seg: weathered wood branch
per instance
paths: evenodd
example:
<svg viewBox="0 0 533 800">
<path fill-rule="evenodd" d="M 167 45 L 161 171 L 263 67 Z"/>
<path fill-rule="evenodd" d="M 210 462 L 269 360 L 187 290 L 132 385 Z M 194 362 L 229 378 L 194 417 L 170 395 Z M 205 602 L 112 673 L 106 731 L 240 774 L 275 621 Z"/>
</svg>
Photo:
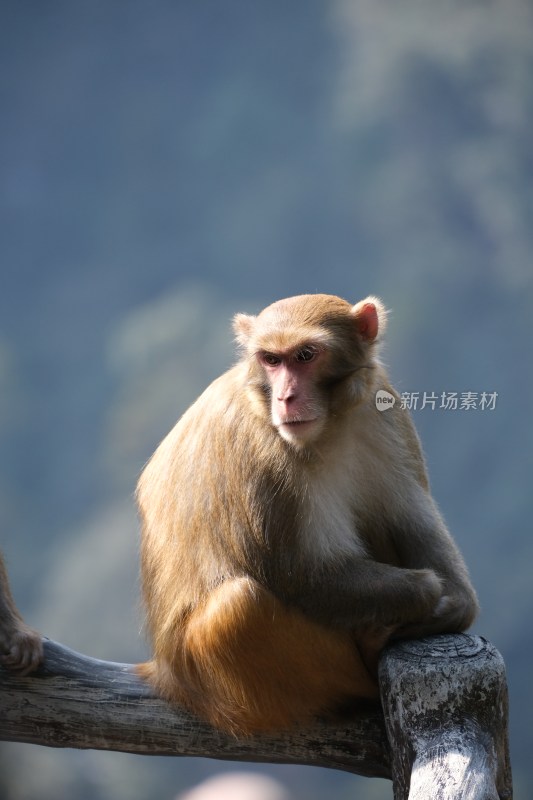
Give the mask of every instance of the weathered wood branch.
<svg viewBox="0 0 533 800">
<path fill-rule="evenodd" d="M 309 729 L 281 735 L 237 739 L 215 730 L 181 709 L 177 709 L 153 695 L 148 686 L 135 675 L 130 665 L 100 661 L 74 652 L 55 642 L 45 641 L 45 658 L 43 666 L 30 676 L 21 677 L 0 669 L 0 740 L 27 742 L 49 746 L 116 750 L 140 754 L 206 757 L 220 759 L 282 763 L 292 763 L 334 767 L 364 775 L 390 777 L 389 759 L 383 717 L 379 708 L 366 712 L 358 719 L 343 726 L 319 723 Z"/>
<path fill-rule="evenodd" d="M 385 652 L 380 663 L 380 682 L 385 722 L 391 749 L 392 774 L 396 799 L 401 800 L 509 800 L 513 797 L 508 742 L 508 696 L 503 658 L 492 645 L 480 637 L 458 635 L 433 637 L 424 640 L 402 642 Z"/>
<path fill-rule="evenodd" d="M 507 700 L 504 665 L 500 655 L 490 644 L 477 636 L 443 636 L 397 644 L 386 651 L 380 665 L 383 711 L 378 707 L 361 710 L 357 717 L 343 723 L 318 722 L 310 728 L 277 735 L 238 739 L 223 734 L 154 696 L 128 665 L 101 661 L 77 654 L 55 642 L 45 641 L 45 664 L 34 674 L 23 678 L 0 668 L 0 739 L 51 746 L 116 750 L 149 755 L 198 756 L 230 760 L 312 765 L 341 769 L 365 776 L 393 778 L 395 800 L 511 800 L 512 792 L 507 740 Z"/>
</svg>

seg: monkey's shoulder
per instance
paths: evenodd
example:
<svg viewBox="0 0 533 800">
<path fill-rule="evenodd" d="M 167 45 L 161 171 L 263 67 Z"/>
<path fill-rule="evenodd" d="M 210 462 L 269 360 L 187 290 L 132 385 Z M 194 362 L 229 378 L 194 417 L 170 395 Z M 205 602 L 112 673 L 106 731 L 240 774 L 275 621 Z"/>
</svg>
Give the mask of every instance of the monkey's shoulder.
<svg viewBox="0 0 533 800">
<path fill-rule="evenodd" d="M 261 447 L 261 440 L 255 418 L 249 414 L 246 385 L 241 365 L 237 365 L 214 380 L 188 408 L 161 442 L 146 466 L 138 486 L 150 483 L 152 474 L 158 482 L 163 474 L 167 491 L 174 491 L 177 484 L 185 480 L 189 483 L 200 481 L 208 486 L 239 469 L 244 474 L 248 465 L 258 461 L 258 451 Z M 269 439 L 274 437 L 271 426 L 267 426 Z"/>
<path fill-rule="evenodd" d="M 353 450 L 357 460 L 363 460 L 370 468 L 370 473 L 385 470 L 390 474 L 390 481 L 402 483 L 402 478 L 414 481 L 425 489 L 429 488 L 425 462 L 420 440 L 409 410 L 402 405 L 400 395 L 390 383 L 384 369 L 380 366 L 377 370 L 374 385 L 374 390 L 364 402 L 353 408 L 348 425 Z M 380 390 L 390 397 L 394 398 L 394 402 L 385 406 L 377 404 L 376 395 Z"/>
</svg>

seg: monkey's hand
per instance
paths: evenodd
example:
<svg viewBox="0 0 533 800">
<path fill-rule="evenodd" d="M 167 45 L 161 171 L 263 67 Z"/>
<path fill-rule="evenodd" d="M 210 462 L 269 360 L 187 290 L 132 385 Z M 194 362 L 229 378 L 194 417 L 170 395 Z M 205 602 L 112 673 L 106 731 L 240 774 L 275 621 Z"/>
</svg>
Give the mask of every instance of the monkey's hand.
<svg viewBox="0 0 533 800">
<path fill-rule="evenodd" d="M 457 591 L 444 594 L 440 600 L 435 610 L 434 614 L 435 622 L 442 627 L 441 632 L 462 632 L 469 628 L 473 622 L 479 610 L 477 598 L 473 592 L 462 589 Z M 447 591 L 448 587 L 444 590 Z"/>
<path fill-rule="evenodd" d="M 430 617 L 417 623 L 402 626 L 395 631 L 392 638 L 416 638 L 434 634 L 463 632 L 471 626 L 479 610 L 477 599 L 472 590 L 467 590 L 462 587 L 458 588 L 444 585 L 444 592 L 438 601 Z"/>
<path fill-rule="evenodd" d="M 415 616 L 412 621 L 417 623 L 422 619 L 428 618 L 429 619 L 434 616 L 443 599 L 443 585 L 441 580 L 433 570 L 429 569 L 411 570 L 408 574 L 408 580 L 412 580 L 416 588 L 415 604 L 411 611 Z"/>
<path fill-rule="evenodd" d="M 0 664 L 10 669 L 20 671 L 23 676 L 35 670 L 39 665 L 42 659 L 43 653 L 42 638 L 40 634 L 21 621 L 15 620 L 13 624 L 8 625 L 4 624 L 0 625 Z"/>
</svg>

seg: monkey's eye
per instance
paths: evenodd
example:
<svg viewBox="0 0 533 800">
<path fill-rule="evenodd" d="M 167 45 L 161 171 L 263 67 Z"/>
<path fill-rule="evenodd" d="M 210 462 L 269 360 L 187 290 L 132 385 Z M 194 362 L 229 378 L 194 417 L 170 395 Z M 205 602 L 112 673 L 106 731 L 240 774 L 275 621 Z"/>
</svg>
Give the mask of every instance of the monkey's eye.
<svg viewBox="0 0 533 800">
<path fill-rule="evenodd" d="M 261 360 L 266 364 L 273 367 L 278 366 L 281 362 L 281 358 L 273 353 L 266 352 L 261 354 Z"/>
<path fill-rule="evenodd" d="M 317 351 L 314 347 L 310 346 L 306 346 L 298 350 L 294 356 L 296 361 L 302 363 L 309 362 L 313 360 L 317 355 Z"/>
</svg>

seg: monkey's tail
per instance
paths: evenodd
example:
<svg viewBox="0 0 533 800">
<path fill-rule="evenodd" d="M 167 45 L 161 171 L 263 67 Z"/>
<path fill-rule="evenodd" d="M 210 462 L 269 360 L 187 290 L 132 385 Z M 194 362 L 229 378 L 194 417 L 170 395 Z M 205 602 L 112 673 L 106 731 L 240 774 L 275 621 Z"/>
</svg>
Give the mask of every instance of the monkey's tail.
<svg viewBox="0 0 533 800">
<path fill-rule="evenodd" d="M 134 670 L 135 673 L 144 680 L 150 683 L 155 679 L 157 672 L 157 666 L 154 661 L 149 661 L 142 663 L 135 665 Z"/>
<path fill-rule="evenodd" d="M 175 702 L 182 703 L 184 699 L 184 693 L 180 685 L 175 672 L 171 667 L 164 662 L 159 662 L 155 660 L 152 660 L 136 665 L 134 670 L 137 675 L 152 686 L 159 695 L 171 701 Z"/>
</svg>

